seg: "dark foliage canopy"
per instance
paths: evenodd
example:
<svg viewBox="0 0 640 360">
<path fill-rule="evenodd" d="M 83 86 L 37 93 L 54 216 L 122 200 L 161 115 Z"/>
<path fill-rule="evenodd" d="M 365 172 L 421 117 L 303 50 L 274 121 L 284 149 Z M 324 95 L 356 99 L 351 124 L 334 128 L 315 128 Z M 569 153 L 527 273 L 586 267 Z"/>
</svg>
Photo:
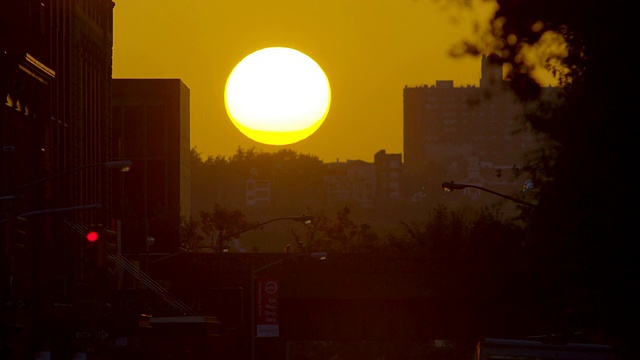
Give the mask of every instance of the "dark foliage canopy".
<svg viewBox="0 0 640 360">
<path fill-rule="evenodd" d="M 540 88 L 532 78 L 532 65 L 523 60 L 522 51 L 534 44 L 544 42 L 549 34 L 560 35 L 566 44 L 566 53 L 561 56 L 549 56 L 546 63 L 550 68 L 563 69 L 559 74 L 563 91 L 561 106 L 536 113 L 529 118 L 531 126 L 549 139 L 545 149 L 528 166 L 539 189 L 538 198 L 539 205 L 529 220 L 529 243 L 537 261 L 530 271 L 530 287 L 522 291 L 530 295 L 527 305 L 536 309 L 551 331 L 584 331 L 598 336 L 598 340 L 628 344 L 638 339 L 640 268 L 640 254 L 634 221 L 635 205 L 633 191 L 629 185 L 638 183 L 638 174 L 633 168 L 638 144 L 631 127 L 639 118 L 638 107 L 633 99 L 637 57 L 630 41 L 637 25 L 629 16 L 633 13 L 632 4 L 624 1 L 608 1 L 496 0 L 499 6 L 491 31 L 491 39 L 467 43 L 467 53 L 492 52 L 495 60 L 509 65 L 511 84 L 524 102 L 538 97 Z"/>
</svg>

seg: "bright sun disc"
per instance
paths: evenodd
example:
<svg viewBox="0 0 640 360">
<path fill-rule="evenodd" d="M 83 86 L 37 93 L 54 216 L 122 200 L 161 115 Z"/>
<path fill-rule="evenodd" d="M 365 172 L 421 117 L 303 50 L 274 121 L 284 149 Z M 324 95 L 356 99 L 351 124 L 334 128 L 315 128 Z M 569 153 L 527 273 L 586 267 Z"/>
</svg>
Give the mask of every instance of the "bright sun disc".
<svg viewBox="0 0 640 360">
<path fill-rule="evenodd" d="M 280 47 L 272 47 L 259 50 L 248 55 L 237 64 L 230 74 L 225 87 L 225 106 L 230 119 L 237 128 L 248 137 L 258 142 L 271 145 L 285 145 L 299 142 L 314 133 L 324 121 L 328 113 L 331 99 L 330 86 L 327 77 L 321 68 L 313 59 L 301 52 L 290 48 Z"/>
</svg>

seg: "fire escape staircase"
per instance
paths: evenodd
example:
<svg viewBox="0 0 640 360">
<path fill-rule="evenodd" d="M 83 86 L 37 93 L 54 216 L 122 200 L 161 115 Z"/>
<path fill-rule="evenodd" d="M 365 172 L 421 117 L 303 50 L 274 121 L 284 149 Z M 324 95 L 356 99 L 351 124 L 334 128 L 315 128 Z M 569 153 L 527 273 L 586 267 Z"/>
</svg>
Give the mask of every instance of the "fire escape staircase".
<svg viewBox="0 0 640 360">
<path fill-rule="evenodd" d="M 204 334 L 209 335 L 220 335 L 219 323 L 215 317 L 209 316 L 199 316 L 184 303 L 150 277 L 143 271 L 120 253 L 106 255 L 113 260 L 122 268 L 131 274 L 165 301 L 181 312 L 183 316 L 155 316 L 141 315 L 139 322 L 140 327 L 152 329 L 155 333 L 169 334 L 176 336 L 183 336 Z"/>
<path fill-rule="evenodd" d="M 106 255 L 113 260 L 123 269 L 132 275 L 143 284 L 150 289 L 163 300 L 184 315 L 193 316 L 197 316 L 197 314 L 190 309 L 186 304 L 174 296 L 173 294 L 163 287 L 149 276 L 137 266 L 121 254 L 119 253 L 115 253 Z"/>
</svg>

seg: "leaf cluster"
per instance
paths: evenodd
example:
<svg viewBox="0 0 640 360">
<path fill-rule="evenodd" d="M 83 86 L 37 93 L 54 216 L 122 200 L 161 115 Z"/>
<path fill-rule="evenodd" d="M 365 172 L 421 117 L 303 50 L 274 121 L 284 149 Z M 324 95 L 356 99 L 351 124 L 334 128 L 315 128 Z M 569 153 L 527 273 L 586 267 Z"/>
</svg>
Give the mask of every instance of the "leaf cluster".
<svg viewBox="0 0 640 360">
<path fill-rule="evenodd" d="M 530 272 L 531 294 L 551 293 L 553 297 L 538 296 L 538 310 L 552 331 L 581 331 L 601 334 L 599 341 L 620 341 L 624 344 L 637 343 L 640 333 L 637 329 L 638 313 L 632 304 L 640 301 L 637 290 L 640 277 L 640 246 L 628 235 L 635 232 L 631 209 L 635 207 L 629 188 L 622 183 L 637 183 L 638 173 L 631 171 L 630 164 L 634 164 L 638 143 L 629 127 L 640 115 L 629 86 L 636 78 L 636 57 L 630 36 L 635 33 L 635 22 L 627 20 L 633 5 L 622 1 L 497 0 L 498 7 L 488 32 L 476 41 L 467 43 L 466 52 L 472 54 L 491 53 L 493 61 L 506 65 L 511 86 L 523 102 L 536 102 L 539 106 L 527 118 L 532 128 L 548 139 L 547 143 L 531 155 L 526 170 L 531 173 L 538 189 L 538 206 L 529 219 L 527 241 L 532 244 L 536 260 Z M 533 73 L 540 65 L 555 72 L 560 85 L 559 102 L 552 104 L 541 99 L 542 90 Z"/>
</svg>

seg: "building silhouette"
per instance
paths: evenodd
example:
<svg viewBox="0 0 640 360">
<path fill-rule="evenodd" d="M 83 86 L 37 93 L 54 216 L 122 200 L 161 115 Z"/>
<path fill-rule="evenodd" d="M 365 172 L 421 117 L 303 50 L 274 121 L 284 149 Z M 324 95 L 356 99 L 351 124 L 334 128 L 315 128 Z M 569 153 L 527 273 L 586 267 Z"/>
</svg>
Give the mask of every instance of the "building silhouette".
<svg viewBox="0 0 640 360">
<path fill-rule="evenodd" d="M 376 186 L 376 173 L 374 164 L 360 160 L 348 160 L 344 162 L 337 161 L 325 164 L 325 172 L 323 176 L 327 206 L 332 206 L 349 204 L 353 204 L 362 207 L 370 207 L 374 206 Z"/>
<path fill-rule="evenodd" d="M 389 154 L 383 149 L 374 154 L 374 163 L 358 160 L 348 160 L 344 162 L 340 161 L 325 163 L 325 171 L 323 177 L 326 199 L 326 205 L 330 206 L 342 204 L 350 204 L 365 208 L 373 208 L 401 200 L 402 154 Z"/>
<path fill-rule="evenodd" d="M 122 251 L 126 254 L 141 254 L 149 250 L 154 253 L 174 253 L 179 250 L 180 226 L 180 215 L 188 217 L 191 213 L 190 130 L 190 90 L 180 79 L 113 79 L 113 101 L 114 141 L 122 146 L 115 151 L 122 157 L 132 161 L 133 165 L 124 182 L 122 190 L 116 202 L 127 222 L 123 224 L 122 235 Z M 150 236 L 156 240 L 147 250 L 146 239 Z"/>
<path fill-rule="evenodd" d="M 374 163 L 376 171 L 376 202 L 381 205 L 389 201 L 397 202 L 401 200 L 402 190 L 402 180 L 401 182 L 403 168 L 402 159 L 402 154 L 398 153 L 390 154 L 383 149 L 374 154 Z"/>
<path fill-rule="evenodd" d="M 114 143 L 110 137 L 111 123 L 112 30 L 114 1 L 108 0 L 83 1 L 71 0 L 47 1 L 23 0 L 5 0 L 0 3 L 0 132 L 2 153 L 0 157 L 0 196 L 8 200 L 0 202 L 2 213 L 8 216 L 2 220 L 2 286 L 1 303 L 24 305 L 1 308 L 3 330 L 11 329 L 1 340 L 0 347 L 14 358 L 62 358 L 68 355 L 74 346 L 73 333 L 89 326 L 87 322 L 80 321 L 79 313 L 95 313 L 95 307 L 85 302 L 80 288 L 86 286 L 96 289 L 95 283 L 89 285 L 89 277 L 82 267 L 82 250 L 85 232 L 89 226 L 99 223 L 111 229 L 119 221 L 113 209 L 113 191 L 123 176 L 102 165 L 119 159 L 113 153 Z"/>
<path fill-rule="evenodd" d="M 483 56 L 481 62 L 482 75 L 479 86 L 467 86 L 455 87 L 452 80 L 440 80 L 429 86 L 405 87 L 403 92 L 404 102 L 404 165 L 407 177 L 407 196 L 411 197 L 425 184 L 430 188 L 439 188 L 439 182 L 452 180 L 480 185 L 501 186 L 513 190 L 513 169 L 523 167 L 526 152 L 536 147 L 536 136 L 525 128 L 524 116 L 527 109 L 510 90 L 508 81 L 503 79 L 502 66 L 491 62 L 489 56 Z"/>
<path fill-rule="evenodd" d="M 1 13 L 3 30 L 0 38 L 2 49 L 2 89 L 4 102 L 2 127 L 3 145 L 14 147 L 11 156 L 15 166 L 12 180 L 15 186 L 43 177 L 59 174 L 73 169 L 114 160 L 112 142 L 106 141 L 111 124 L 110 105 L 112 50 L 112 12 L 114 4 L 111 0 L 91 1 L 10 1 L 3 1 Z M 111 205 L 112 181 L 103 167 L 91 167 L 40 186 L 32 186 L 28 190 L 37 194 L 46 207 L 68 207 L 99 203 L 102 210 L 94 212 L 75 212 L 67 216 L 85 224 L 95 222 L 109 224 L 114 218 Z M 23 176 L 27 171 L 33 176 Z M 22 123 L 15 123 L 20 116 Z"/>
</svg>

